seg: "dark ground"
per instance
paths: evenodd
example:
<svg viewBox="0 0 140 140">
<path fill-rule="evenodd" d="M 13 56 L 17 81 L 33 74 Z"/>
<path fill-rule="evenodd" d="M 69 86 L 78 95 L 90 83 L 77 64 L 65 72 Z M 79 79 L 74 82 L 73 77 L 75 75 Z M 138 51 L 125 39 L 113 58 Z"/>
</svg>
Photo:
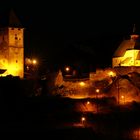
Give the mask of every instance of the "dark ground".
<svg viewBox="0 0 140 140">
<path fill-rule="evenodd" d="M 101 113 L 97 114 L 92 112 L 87 112 L 89 113 L 75 111 L 74 107 L 76 102 L 81 102 L 84 100 L 75 100 L 71 99 L 45 95 L 39 96 L 23 96 L 23 93 L 27 90 L 23 90 L 25 87 L 20 84 L 19 80 L 16 79 L 8 81 L 1 81 L 0 92 L 0 108 L 1 112 L 0 119 L 0 124 L 1 132 L 45 132 L 46 136 L 51 136 L 51 138 L 66 139 L 84 139 L 88 140 L 93 139 L 101 139 L 116 140 L 121 139 L 125 140 L 132 139 L 132 136 L 131 136 L 133 129 L 140 127 L 140 104 L 134 102 L 130 105 L 131 109 L 126 110 L 122 110 L 119 106 L 111 106 L 111 112 L 101 114 Z M 71 124 L 79 123 L 80 117 L 84 114 L 87 118 L 87 125 L 84 127 L 75 127 Z M 29 86 L 25 88 L 31 88 L 31 85 Z M 31 91 L 30 89 L 26 91 Z"/>
</svg>

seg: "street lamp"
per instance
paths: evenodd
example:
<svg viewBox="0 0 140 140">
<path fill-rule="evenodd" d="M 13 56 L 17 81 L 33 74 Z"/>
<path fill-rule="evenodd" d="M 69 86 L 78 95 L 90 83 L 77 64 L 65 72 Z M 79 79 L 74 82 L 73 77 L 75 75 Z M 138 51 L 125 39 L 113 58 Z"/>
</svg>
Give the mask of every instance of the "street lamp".
<svg viewBox="0 0 140 140">
<path fill-rule="evenodd" d="M 96 102 L 97 100 L 96 105 L 97 105 L 96 108 L 98 114 L 98 102 L 97 98 L 98 100 L 98 95 L 100 91 L 100 89 L 96 89 L 95 92 L 96 90 Z"/>
<path fill-rule="evenodd" d="M 84 87 L 85 86 L 85 82 L 81 82 L 79 83 L 81 87 Z"/>
<path fill-rule="evenodd" d="M 30 58 L 25 58 L 25 68 L 27 69 L 25 69 L 27 76 L 31 77 L 29 78 L 33 77 L 31 78 L 37 77 L 38 67 L 37 63 L 38 65 L 38 61 L 36 59 Z"/>
<path fill-rule="evenodd" d="M 100 91 L 100 89 L 96 89 L 95 92 L 96 90 L 96 98 L 98 98 L 98 94 Z"/>
<path fill-rule="evenodd" d="M 36 65 L 37 64 L 37 60 L 33 59 L 32 61 L 33 65 Z"/>
<path fill-rule="evenodd" d="M 81 121 L 84 128 L 85 127 L 85 123 L 86 119 L 85 117 L 81 117 Z"/>
<path fill-rule="evenodd" d="M 116 73 L 112 71 L 109 71 L 108 74 L 110 77 L 115 77 L 116 75 Z"/>
<path fill-rule="evenodd" d="M 123 104 L 125 104 L 125 96 L 123 94 L 121 97 Z"/>
<path fill-rule="evenodd" d="M 66 68 L 65 66 L 65 71 L 68 72 L 70 71 L 70 67 L 68 65 Z"/>
<path fill-rule="evenodd" d="M 90 101 L 87 101 L 87 105 L 91 104 L 90 103 Z"/>
</svg>

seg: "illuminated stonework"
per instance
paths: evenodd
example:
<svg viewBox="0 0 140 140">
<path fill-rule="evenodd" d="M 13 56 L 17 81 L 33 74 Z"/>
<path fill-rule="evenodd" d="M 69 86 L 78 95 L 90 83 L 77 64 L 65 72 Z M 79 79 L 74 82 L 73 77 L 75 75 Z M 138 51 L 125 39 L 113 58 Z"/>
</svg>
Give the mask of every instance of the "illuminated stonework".
<svg viewBox="0 0 140 140">
<path fill-rule="evenodd" d="M 116 51 L 112 59 L 112 67 L 125 66 L 140 66 L 140 44 L 139 35 L 137 35 L 133 34 L 132 36 L 131 34 L 131 38 L 127 40 L 124 40 L 120 45 Z"/>
<path fill-rule="evenodd" d="M 24 28 L 19 27 L 17 23 L 16 24 L 13 22 L 15 22 L 15 19 L 10 19 L 12 20 L 11 23 L 14 23 L 9 25 L 8 27 L 4 27 L 0 29 L 0 69 L 6 69 L 6 72 L 2 74 L 2 76 L 11 75 L 16 76 L 20 76 L 18 77 L 23 78 L 24 74 Z M 12 13 L 12 17 L 16 18 L 14 14 L 13 16 L 14 13 Z M 16 23 L 17 22 L 17 18 L 16 21 Z"/>
</svg>

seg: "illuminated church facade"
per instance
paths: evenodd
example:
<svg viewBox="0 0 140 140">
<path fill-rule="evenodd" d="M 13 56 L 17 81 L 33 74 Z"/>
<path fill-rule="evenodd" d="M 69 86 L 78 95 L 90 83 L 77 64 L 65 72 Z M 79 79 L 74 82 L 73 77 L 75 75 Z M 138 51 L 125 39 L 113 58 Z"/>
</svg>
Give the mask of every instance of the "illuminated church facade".
<svg viewBox="0 0 140 140">
<path fill-rule="evenodd" d="M 129 36 L 131 37 L 129 39 L 123 40 L 115 52 L 112 59 L 112 67 L 115 68 L 119 68 L 127 70 L 129 69 L 129 70 L 133 68 L 133 70 L 139 69 L 140 67 L 140 36 L 138 34 L 134 33 L 133 34 Z"/>
<path fill-rule="evenodd" d="M 8 24 L 5 25 L 1 25 L 1 20 L 0 23 L 0 59 L 0 69 L 6 71 L 3 73 L 1 73 L 1 76 L 11 75 L 14 76 L 18 76 L 21 78 L 25 77 L 24 76 L 24 29 L 20 23 L 18 19 L 13 11 L 11 11 L 8 18 Z M 2 22 L 6 23 L 5 21 L 7 20 L 3 19 L 2 18 Z"/>
</svg>

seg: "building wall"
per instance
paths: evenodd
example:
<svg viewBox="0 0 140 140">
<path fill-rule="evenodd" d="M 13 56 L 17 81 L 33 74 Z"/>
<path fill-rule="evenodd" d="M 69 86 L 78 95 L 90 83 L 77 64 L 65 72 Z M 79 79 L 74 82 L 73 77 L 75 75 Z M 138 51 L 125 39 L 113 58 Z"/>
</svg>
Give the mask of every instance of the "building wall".
<svg viewBox="0 0 140 140">
<path fill-rule="evenodd" d="M 112 58 L 112 65 L 113 67 L 122 66 L 140 66 L 140 60 L 137 60 L 137 57 L 140 51 L 140 50 L 127 50 L 124 55 L 124 56 Z"/>
<path fill-rule="evenodd" d="M 7 49 L 6 51 L 0 53 L 0 58 L 1 62 L 0 67 L 2 69 L 7 69 L 7 71 L 2 75 L 8 75 L 10 74 L 14 76 L 20 76 L 18 77 L 23 78 L 24 74 L 24 29 L 22 28 L 14 28 L 8 27 L 10 28 L 5 28 L 1 34 L 0 35 L 0 48 L 3 48 L 4 45 Z M 5 64 L 3 66 L 3 60 Z"/>
<path fill-rule="evenodd" d="M 125 75 L 129 73 L 135 72 L 140 73 L 140 66 L 125 66 L 123 67 L 115 67 L 116 72 L 120 75 Z"/>
<path fill-rule="evenodd" d="M 0 69 L 7 69 L 8 65 L 9 54 L 8 39 L 8 32 L 7 28 L 1 28 L 0 31 Z M 7 71 L 3 74 L 6 75 L 8 74 Z"/>
</svg>

